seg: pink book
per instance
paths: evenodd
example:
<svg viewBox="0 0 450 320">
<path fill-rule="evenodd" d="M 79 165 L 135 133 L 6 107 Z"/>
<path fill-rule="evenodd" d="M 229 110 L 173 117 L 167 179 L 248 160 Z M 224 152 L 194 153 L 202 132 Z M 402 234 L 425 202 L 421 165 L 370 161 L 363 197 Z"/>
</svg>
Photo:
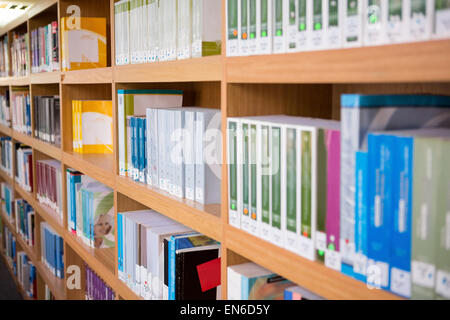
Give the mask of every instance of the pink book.
<svg viewBox="0 0 450 320">
<path fill-rule="evenodd" d="M 327 151 L 327 212 L 326 225 L 327 247 L 329 249 L 334 249 L 335 251 L 339 251 L 340 230 L 340 131 L 334 130 L 326 130 L 325 134 Z"/>
</svg>

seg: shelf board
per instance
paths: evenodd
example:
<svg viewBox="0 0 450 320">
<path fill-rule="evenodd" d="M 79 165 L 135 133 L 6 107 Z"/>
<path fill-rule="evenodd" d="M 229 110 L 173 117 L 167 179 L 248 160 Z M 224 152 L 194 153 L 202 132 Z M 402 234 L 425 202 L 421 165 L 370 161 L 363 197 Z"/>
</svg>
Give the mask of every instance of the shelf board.
<svg viewBox="0 0 450 320">
<path fill-rule="evenodd" d="M 54 71 L 52 72 L 48 72 L 32 73 L 30 76 L 30 83 L 33 84 L 46 84 L 59 83 L 61 79 L 61 72 L 59 71 Z"/>
<path fill-rule="evenodd" d="M 114 154 L 81 154 L 73 152 L 63 152 L 63 158 L 64 164 L 77 170 L 85 174 L 110 187 L 110 188 L 114 188 L 115 183 L 114 176 Z"/>
<path fill-rule="evenodd" d="M 38 151 L 51 157 L 57 160 L 61 161 L 62 157 L 62 151 L 60 147 L 43 141 L 36 138 L 33 138 L 33 142 L 32 144 L 34 149 L 38 150 Z"/>
<path fill-rule="evenodd" d="M 33 144 L 34 140 L 32 136 L 16 131 L 13 128 L 12 133 L 12 138 L 17 141 L 30 147 L 33 147 Z"/>
<path fill-rule="evenodd" d="M 111 66 L 104 68 L 99 68 L 79 70 L 61 72 L 61 82 L 64 84 L 84 84 L 107 83 L 112 83 L 113 73 Z"/>
<path fill-rule="evenodd" d="M 28 76 L 20 76 L 18 77 L 10 77 L 9 80 L 9 84 L 12 86 L 26 86 L 30 84 L 30 77 Z"/>
<path fill-rule="evenodd" d="M 226 79 L 230 83 L 378 83 L 409 82 L 440 82 L 450 81 L 450 40 L 438 40 L 424 42 L 356 48 L 294 53 L 239 57 L 225 57 Z"/>
<path fill-rule="evenodd" d="M 339 272 L 326 267 L 321 263 L 310 261 L 295 254 L 254 236 L 248 233 L 228 225 L 225 226 L 226 240 L 226 247 L 244 257 L 266 268 L 327 299 L 350 300 L 382 300 L 403 299 L 384 290 L 372 290 L 368 289 L 365 283 L 354 279 Z"/>
<path fill-rule="evenodd" d="M 0 176 L 4 181 L 10 185 L 10 187 L 14 187 L 14 179 L 11 177 L 4 171 L 0 169 Z"/>
<path fill-rule="evenodd" d="M 216 240 L 222 242 L 222 225 L 220 215 L 220 204 L 203 205 L 199 203 L 185 199 L 180 199 L 169 194 L 157 188 L 144 184 L 133 181 L 126 177 L 116 176 L 116 190 L 130 198 L 160 213 Z"/>
<path fill-rule="evenodd" d="M 0 86 L 9 86 L 9 85 L 11 81 L 11 77 L 0 77 Z"/>
<path fill-rule="evenodd" d="M 156 82 L 188 82 L 211 81 L 221 81 L 222 77 L 222 55 L 212 56 L 182 60 L 163 62 L 140 64 L 133 64 L 118 66 L 114 66 L 114 81 L 118 83 Z"/>
<path fill-rule="evenodd" d="M 11 137 L 12 135 L 12 128 L 6 126 L 2 124 L 0 124 L 0 132 Z"/>
</svg>

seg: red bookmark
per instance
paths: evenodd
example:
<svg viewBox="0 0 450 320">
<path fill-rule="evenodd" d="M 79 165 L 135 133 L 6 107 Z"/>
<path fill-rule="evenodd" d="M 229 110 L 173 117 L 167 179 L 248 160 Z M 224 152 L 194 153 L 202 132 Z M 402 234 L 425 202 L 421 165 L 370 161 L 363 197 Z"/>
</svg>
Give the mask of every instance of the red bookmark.
<svg viewBox="0 0 450 320">
<path fill-rule="evenodd" d="M 202 292 L 215 288 L 221 284 L 221 273 L 220 275 L 221 259 L 217 258 L 202 264 L 197 265 L 197 270 L 201 286 Z"/>
</svg>

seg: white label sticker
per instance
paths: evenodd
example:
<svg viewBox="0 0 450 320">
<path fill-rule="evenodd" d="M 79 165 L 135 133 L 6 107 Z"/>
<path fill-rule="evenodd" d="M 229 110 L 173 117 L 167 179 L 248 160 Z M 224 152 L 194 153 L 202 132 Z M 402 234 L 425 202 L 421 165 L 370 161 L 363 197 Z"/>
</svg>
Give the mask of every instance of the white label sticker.
<svg viewBox="0 0 450 320">
<path fill-rule="evenodd" d="M 406 297 L 410 297 L 411 295 L 411 276 L 410 272 L 395 268 L 391 268 L 391 291 L 402 296 Z"/>
<path fill-rule="evenodd" d="M 414 284 L 422 286 L 428 288 L 433 288 L 435 280 L 435 266 L 428 263 L 417 261 L 413 261 L 412 264 L 412 281 Z"/>
<path fill-rule="evenodd" d="M 338 252 L 334 250 L 326 250 L 325 253 L 325 266 L 332 269 L 339 271 L 341 270 L 341 258 L 339 252 Z"/>
<path fill-rule="evenodd" d="M 302 236 L 300 239 L 299 245 L 300 251 L 299 250 L 300 255 L 312 261 L 316 260 L 315 259 L 315 255 L 314 244 L 312 240 L 308 238 Z"/>
<path fill-rule="evenodd" d="M 367 263 L 367 256 L 364 256 L 366 255 L 360 253 L 356 253 L 354 256 L 354 266 L 353 264 L 354 271 L 355 273 L 363 275 L 366 275 Z"/>
<path fill-rule="evenodd" d="M 436 276 L 436 293 L 446 298 L 446 299 L 450 299 L 450 273 L 440 270 L 438 270 Z"/>
<path fill-rule="evenodd" d="M 326 233 L 318 231 L 316 231 L 316 249 L 318 250 L 325 251 L 326 249 Z"/>
</svg>

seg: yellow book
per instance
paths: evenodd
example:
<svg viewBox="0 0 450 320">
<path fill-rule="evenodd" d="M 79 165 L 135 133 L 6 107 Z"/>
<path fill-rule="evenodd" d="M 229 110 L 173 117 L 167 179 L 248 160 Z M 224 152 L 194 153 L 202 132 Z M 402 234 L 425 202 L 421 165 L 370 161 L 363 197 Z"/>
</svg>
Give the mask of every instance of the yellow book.
<svg viewBox="0 0 450 320">
<path fill-rule="evenodd" d="M 77 106 L 77 102 L 76 100 L 72 100 L 72 125 L 73 135 L 72 133 L 73 139 L 72 145 L 74 153 L 75 152 L 77 152 L 77 124 L 76 126 L 77 121 L 76 110 Z"/>
<path fill-rule="evenodd" d="M 65 17 L 61 18 L 62 64 L 62 71 L 107 67 L 107 43 L 106 18 L 80 17 Z"/>
<path fill-rule="evenodd" d="M 112 107 L 112 101 L 87 100 L 81 102 L 79 113 L 80 122 L 79 125 L 80 153 L 113 153 L 113 130 Z"/>
<path fill-rule="evenodd" d="M 82 153 L 83 151 L 82 141 L 82 137 L 81 114 L 83 101 L 78 101 L 77 108 L 77 144 L 78 142 L 77 149 L 79 153 Z"/>
</svg>

